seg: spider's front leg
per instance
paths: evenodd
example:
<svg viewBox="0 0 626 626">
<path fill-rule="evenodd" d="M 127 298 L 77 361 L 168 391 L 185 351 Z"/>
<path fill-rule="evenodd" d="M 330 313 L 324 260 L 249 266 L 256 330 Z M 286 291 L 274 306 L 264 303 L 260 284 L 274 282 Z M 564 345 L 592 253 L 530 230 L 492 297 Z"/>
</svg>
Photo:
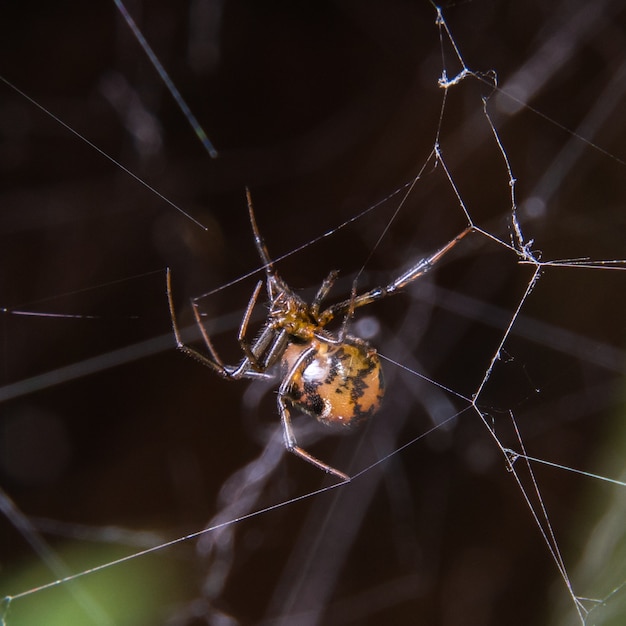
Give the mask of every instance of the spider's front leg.
<svg viewBox="0 0 626 626">
<path fill-rule="evenodd" d="M 441 259 L 456 247 L 464 237 L 477 230 L 475 226 L 471 224 L 458 235 L 430 256 L 422 259 L 385 286 L 379 286 L 361 294 L 356 294 L 354 285 L 350 299 L 332 305 L 322 312 L 321 316 L 327 316 L 331 319 L 335 316 L 343 313 L 348 320 L 355 309 L 372 303 L 403 290 L 410 284 L 433 269 Z"/>
</svg>

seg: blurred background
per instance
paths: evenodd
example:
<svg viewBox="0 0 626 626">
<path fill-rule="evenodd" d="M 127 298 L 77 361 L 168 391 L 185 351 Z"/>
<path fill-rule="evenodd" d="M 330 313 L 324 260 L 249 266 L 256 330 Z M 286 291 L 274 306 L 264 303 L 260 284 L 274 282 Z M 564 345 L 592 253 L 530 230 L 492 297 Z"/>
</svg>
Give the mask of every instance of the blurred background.
<svg viewBox="0 0 626 626">
<path fill-rule="evenodd" d="M 308 299 L 332 268 L 341 274 L 329 300 L 347 298 L 357 271 L 361 291 L 386 282 L 460 233 L 466 224 L 455 188 L 477 225 L 507 244 L 512 236 L 509 174 L 482 109 L 484 97 L 516 179 L 518 215 L 526 238 L 541 259 L 626 259 L 625 164 L 626 2 L 478 2 L 443 4 L 443 17 L 468 68 L 485 74 L 449 89 L 442 119 L 442 68 L 450 79 L 463 68 L 429 1 L 287 3 L 203 0 L 132 2 L 127 7 L 220 154 L 209 158 L 111 1 L 98 2 L 16 3 L 0 8 L 0 74 L 64 122 L 56 122 L 6 84 L 0 85 L 0 379 L 1 595 L 12 595 L 328 486 L 334 481 L 283 450 L 274 384 L 225 381 L 175 350 L 165 291 L 165 267 L 172 268 L 174 300 L 191 342 L 196 335 L 188 299 L 197 296 L 217 347 L 228 364 L 241 358 L 235 336 L 260 268 L 248 221 L 244 189 L 249 186 L 262 234 L 283 278 Z M 515 466 L 536 512 L 545 507 L 575 595 L 607 601 L 575 603 L 496 442 L 536 458 L 624 481 L 624 316 L 626 274 L 618 268 L 546 267 L 526 298 L 534 269 L 499 242 L 477 234 L 463 241 L 435 270 L 400 295 L 360 310 L 349 331 L 371 341 L 386 359 L 387 398 L 375 420 L 349 436 L 330 435 L 306 417 L 294 419 L 299 437 L 310 452 L 352 476 L 410 443 L 351 483 L 223 527 L 204 536 L 13 601 L 4 617 L 7 624 L 369 624 L 514 625 L 583 623 L 622 624 L 625 617 L 624 488 L 558 468 L 533 464 L 541 501 L 521 460 Z M 74 135 L 68 125 L 187 213 L 188 218 Z M 521 301 L 524 305 L 484 387 L 484 376 Z M 437 139 L 455 187 L 429 156 Z M 467 401 L 479 391 L 484 423 Z M 418 183 L 403 203 L 401 199 L 426 163 Z"/>
</svg>

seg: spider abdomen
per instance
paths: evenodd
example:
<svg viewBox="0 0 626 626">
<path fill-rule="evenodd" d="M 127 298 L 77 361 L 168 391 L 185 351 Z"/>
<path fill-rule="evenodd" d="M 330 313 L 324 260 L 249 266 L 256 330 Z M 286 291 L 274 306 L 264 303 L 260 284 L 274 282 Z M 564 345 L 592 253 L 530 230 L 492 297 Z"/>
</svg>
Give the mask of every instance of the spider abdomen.
<svg viewBox="0 0 626 626">
<path fill-rule="evenodd" d="M 380 361 L 375 349 L 366 342 L 349 335 L 341 345 L 317 339 L 305 344 L 290 344 L 283 356 L 283 366 L 291 380 L 285 395 L 294 407 L 313 416 L 322 423 L 328 425 L 353 426 L 373 415 L 380 407 L 384 392 L 384 381 Z"/>
</svg>

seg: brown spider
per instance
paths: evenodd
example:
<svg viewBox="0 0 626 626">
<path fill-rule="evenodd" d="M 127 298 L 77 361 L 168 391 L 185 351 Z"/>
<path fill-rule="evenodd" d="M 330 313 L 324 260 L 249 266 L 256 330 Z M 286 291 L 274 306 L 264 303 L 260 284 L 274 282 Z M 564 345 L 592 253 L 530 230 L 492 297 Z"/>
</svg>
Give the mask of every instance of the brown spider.
<svg viewBox="0 0 626 626">
<path fill-rule="evenodd" d="M 183 343 L 175 314 L 171 286 L 171 272 L 167 269 L 167 292 L 173 330 L 178 349 L 199 361 L 226 379 L 274 379 L 276 374 L 268 370 L 281 361 L 281 378 L 277 400 L 287 449 L 319 468 L 345 481 L 350 481 L 349 476 L 316 458 L 298 446 L 293 430 L 288 405 L 311 415 L 323 424 L 350 427 L 372 416 L 380 407 L 384 392 L 384 379 L 377 351 L 366 341 L 347 333 L 348 323 L 355 309 L 381 299 L 400 290 L 428 271 L 465 236 L 474 229 L 470 226 L 432 255 L 421 260 L 384 287 L 377 287 L 358 295 L 354 286 L 350 298 L 320 310 L 321 304 L 336 280 L 339 272 L 331 271 L 321 285 L 310 305 L 302 300 L 278 275 L 257 226 L 249 191 L 246 191 L 250 221 L 257 250 L 265 269 L 265 284 L 269 301 L 268 316 L 257 337 L 250 343 L 246 337 L 247 328 L 264 281 L 259 280 L 249 301 L 238 332 L 238 340 L 244 356 L 236 366 L 224 364 L 215 349 L 202 321 L 196 300 L 192 301 L 193 312 L 208 352 L 204 353 Z M 343 316 L 343 322 L 338 332 L 332 333 L 324 327 L 337 316 Z"/>
</svg>

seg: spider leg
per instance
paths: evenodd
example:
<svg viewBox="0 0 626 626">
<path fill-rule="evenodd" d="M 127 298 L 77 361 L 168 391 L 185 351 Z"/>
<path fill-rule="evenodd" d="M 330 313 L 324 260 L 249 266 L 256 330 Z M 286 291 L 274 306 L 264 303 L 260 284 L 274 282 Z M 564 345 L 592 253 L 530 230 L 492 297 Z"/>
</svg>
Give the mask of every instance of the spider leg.
<svg viewBox="0 0 626 626">
<path fill-rule="evenodd" d="M 266 375 L 255 367 L 255 362 L 250 362 L 246 354 L 239 364 L 235 366 L 225 365 L 216 350 L 201 318 L 198 306 L 196 302 L 192 300 L 192 307 L 196 323 L 201 333 L 204 342 L 210 354 L 210 358 L 196 350 L 186 345 L 177 346 L 187 354 L 199 359 L 203 364 L 207 364 L 205 360 L 199 357 L 204 357 L 218 367 L 222 369 L 220 373 L 223 377 L 231 379 L 250 378 L 272 378 L 272 375 Z"/>
<path fill-rule="evenodd" d="M 246 187 L 246 195 L 250 222 L 254 237 L 257 250 L 263 264 L 266 275 L 266 286 L 269 299 L 273 302 L 281 293 L 293 294 L 288 285 L 280 278 L 275 269 L 264 240 L 259 231 L 254 212 L 252 202 L 250 191 Z"/>
<path fill-rule="evenodd" d="M 265 267 L 266 273 L 270 276 L 275 276 L 275 270 L 264 240 L 261 235 L 257 225 L 250 192 L 246 186 L 246 195 L 250 221 L 255 241 L 255 244 L 260 257 Z"/>
<path fill-rule="evenodd" d="M 345 340 L 348 330 L 348 325 L 354 314 L 355 305 L 357 297 L 356 284 L 356 278 L 353 283 L 351 291 L 351 295 L 348 306 L 346 310 L 342 324 L 337 337 L 338 343 L 342 344 Z"/>
<path fill-rule="evenodd" d="M 349 476 L 318 459 L 299 446 L 297 444 L 291 423 L 290 415 L 284 399 L 279 399 L 278 403 L 282 422 L 285 446 L 291 452 L 325 472 L 333 475 L 345 482 L 349 482 L 351 480 Z"/>
<path fill-rule="evenodd" d="M 474 227 L 470 226 L 429 257 L 422 260 L 405 272 L 396 278 L 386 289 L 393 291 L 404 288 L 412 282 L 429 271 L 449 252 L 468 234 L 474 231 Z"/>
<path fill-rule="evenodd" d="M 286 394 L 295 374 L 305 361 L 312 349 L 303 352 L 292 367 L 290 371 L 283 380 L 278 391 L 278 406 L 283 430 L 284 442 L 287 449 L 291 452 L 325 472 L 333 475 L 345 482 L 349 482 L 351 480 L 349 476 L 318 459 L 309 453 L 298 445 L 292 425 L 289 411 L 286 400 Z"/>
<path fill-rule="evenodd" d="M 249 365 L 254 369 L 261 372 L 266 370 L 276 362 L 283 353 L 289 340 L 288 333 L 283 329 L 276 329 L 269 323 L 265 325 L 260 334 L 252 344 L 245 338 L 247 327 L 253 310 L 256 304 L 263 282 L 259 280 L 251 297 L 241 323 L 238 335 L 238 341 Z"/>
<path fill-rule="evenodd" d="M 289 342 L 289 334 L 285 329 L 281 329 L 274 337 L 263 360 L 263 367 L 266 369 L 270 367 L 281 358 Z"/>
<path fill-rule="evenodd" d="M 269 345 L 271 337 L 271 333 L 267 333 L 267 338 L 264 337 L 266 331 L 261 335 L 252 347 L 245 337 L 249 321 L 257 301 L 261 289 L 263 284 L 262 280 L 258 281 L 250 299 L 240 325 L 238 335 L 238 342 L 247 359 L 254 369 L 261 370 L 261 365 L 259 362 L 259 358 L 265 348 Z"/>
<path fill-rule="evenodd" d="M 336 281 L 338 274 L 338 270 L 332 270 L 324 280 L 317 292 L 310 306 L 311 313 L 314 318 L 318 317 L 319 310 L 321 303 L 328 293 Z"/>
<path fill-rule="evenodd" d="M 412 267 L 397 277 L 389 285 L 376 287 L 360 295 L 355 295 L 355 287 L 353 287 L 353 295 L 348 299 L 331 306 L 322 313 L 323 316 L 330 316 L 329 320 L 337 314 L 348 312 L 349 317 L 354 309 L 371 303 L 393 294 L 403 289 L 411 283 L 428 272 L 467 235 L 475 230 L 475 226 L 468 226 L 466 229 L 430 256 L 422 259 Z"/>
<path fill-rule="evenodd" d="M 264 372 L 255 371 L 246 357 L 236 366 L 229 366 L 224 364 L 217 353 L 201 320 L 197 305 L 193 303 L 194 316 L 210 355 L 210 357 L 183 342 L 178 324 L 174 306 L 171 285 L 171 270 L 167 268 L 166 276 L 167 294 L 172 327 L 178 349 L 208 367 L 221 376 L 228 379 L 249 378 L 273 378 L 273 376 Z"/>
</svg>

